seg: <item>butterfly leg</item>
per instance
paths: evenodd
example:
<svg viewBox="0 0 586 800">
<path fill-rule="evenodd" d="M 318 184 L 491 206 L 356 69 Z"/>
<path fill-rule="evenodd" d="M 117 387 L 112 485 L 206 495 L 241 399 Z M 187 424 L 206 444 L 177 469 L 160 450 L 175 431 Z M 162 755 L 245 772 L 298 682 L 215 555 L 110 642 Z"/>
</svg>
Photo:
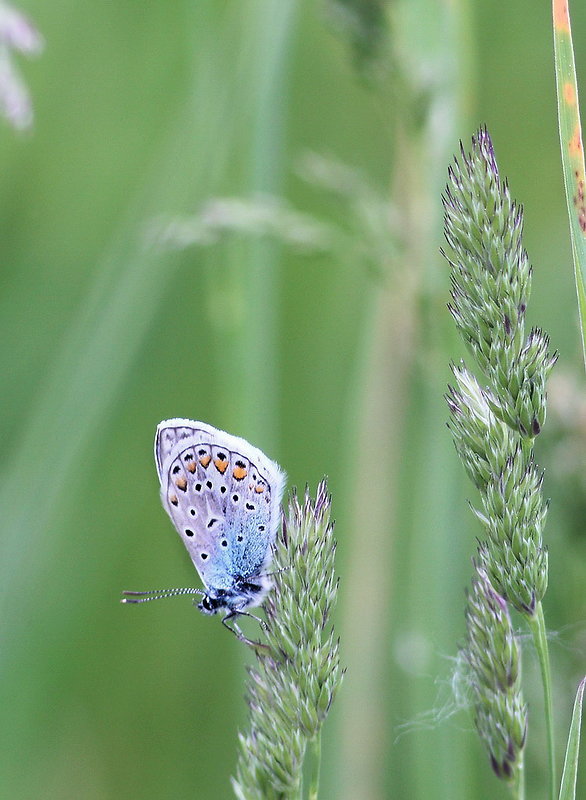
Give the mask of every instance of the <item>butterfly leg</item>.
<svg viewBox="0 0 586 800">
<path fill-rule="evenodd" d="M 234 613 L 242 616 L 246 616 L 251 618 L 258 622 L 261 628 L 266 632 L 268 631 L 268 627 L 265 621 L 261 618 L 249 612 L 243 611 L 238 611 Z"/>
<path fill-rule="evenodd" d="M 222 618 L 222 624 L 236 636 L 241 641 L 254 648 L 269 649 L 266 644 L 248 639 L 243 633 L 235 621 L 230 625 L 227 621 L 234 620 L 238 616 L 248 616 L 258 621 L 266 630 L 266 624 L 259 617 L 244 611 L 232 610 Z"/>
</svg>

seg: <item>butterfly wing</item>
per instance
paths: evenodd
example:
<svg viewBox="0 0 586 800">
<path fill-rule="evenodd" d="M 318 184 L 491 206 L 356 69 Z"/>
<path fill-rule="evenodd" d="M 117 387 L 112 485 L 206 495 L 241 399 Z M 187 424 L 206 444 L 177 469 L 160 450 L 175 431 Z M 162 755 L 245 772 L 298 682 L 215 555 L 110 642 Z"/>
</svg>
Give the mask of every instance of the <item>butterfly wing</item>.
<svg viewBox="0 0 586 800">
<path fill-rule="evenodd" d="M 160 481 L 162 502 L 184 543 L 206 587 L 216 589 L 231 589 L 238 580 L 254 578 L 265 570 L 279 523 L 279 512 L 285 477 L 278 465 L 246 441 L 201 422 L 184 419 L 171 419 L 159 424 L 155 440 L 155 460 Z"/>
</svg>

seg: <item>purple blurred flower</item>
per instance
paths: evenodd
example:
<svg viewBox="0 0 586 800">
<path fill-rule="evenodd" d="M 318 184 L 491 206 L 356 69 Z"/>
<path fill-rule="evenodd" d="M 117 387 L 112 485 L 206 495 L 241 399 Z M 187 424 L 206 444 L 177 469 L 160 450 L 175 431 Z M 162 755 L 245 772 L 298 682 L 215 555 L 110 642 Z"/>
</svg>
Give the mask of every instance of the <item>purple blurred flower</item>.
<svg viewBox="0 0 586 800">
<path fill-rule="evenodd" d="M 0 6 L 0 112 L 16 130 L 25 130 L 31 126 L 33 119 L 33 111 L 29 92 L 13 62 L 13 52 L 17 51 L 30 56 L 38 55 L 44 47 L 44 41 L 40 33 L 29 19 L 19 11 L 1 1 Z"/>
</svg>

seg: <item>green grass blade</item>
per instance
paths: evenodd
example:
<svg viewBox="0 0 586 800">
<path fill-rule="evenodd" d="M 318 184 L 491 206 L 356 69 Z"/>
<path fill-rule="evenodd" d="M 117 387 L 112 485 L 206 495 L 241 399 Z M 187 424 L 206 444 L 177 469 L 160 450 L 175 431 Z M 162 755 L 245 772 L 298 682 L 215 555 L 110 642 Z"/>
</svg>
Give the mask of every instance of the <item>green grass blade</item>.
<svg viewBox="0 0 586 800">
<path fill-rule="evenodd" d="M 559 128 L 565 189 L 569 216 L 575 277 L 578 299 L 583 352 L 586 362 L 586 200 L 585 196 L 586 186 L 582 136 L 580 121 L 577 82 L 572 40 L 568 0 L 553 0 L 553 13 L 555 64 Z"/>
<path fill-rule="evenodd" d="M 586 684 L 586 676 L 579 684 L 575 699 L 566 752 L 559 797 L 559 800 L 575 800 L 576 793 L 577 769 L 578 765 L 581 725 L 582 707 L 584 691 Z"/>
</svg>

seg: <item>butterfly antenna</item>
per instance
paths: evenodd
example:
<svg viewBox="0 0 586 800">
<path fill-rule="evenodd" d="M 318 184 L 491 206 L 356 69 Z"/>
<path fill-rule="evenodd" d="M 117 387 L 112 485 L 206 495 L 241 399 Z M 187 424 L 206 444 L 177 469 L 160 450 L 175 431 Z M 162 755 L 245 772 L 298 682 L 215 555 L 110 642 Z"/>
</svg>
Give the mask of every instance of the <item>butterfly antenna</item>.
<svg viewBox="0 0 586 800">
<path fill-rule="evenodd" d="M 286 571 L 289 571 L 292 567 L 289 565 L 277 569 L 270 572 L 263 573 L 258 577 L 262 578 L 267 577 L 269 578 Z"/>
<path fill-rule="evenodd" d="M 186 588 L 160 589 L 138 592 L 125 590 L 123 593 L 124 597 L 119 601 L 122 603 L 141 603 L 159 599 L 163 599 L 176 596 L 197 594 L 202 595 L 206 594 L 202 590 L 191 587 L 184 587 Z"/>
</svg>

